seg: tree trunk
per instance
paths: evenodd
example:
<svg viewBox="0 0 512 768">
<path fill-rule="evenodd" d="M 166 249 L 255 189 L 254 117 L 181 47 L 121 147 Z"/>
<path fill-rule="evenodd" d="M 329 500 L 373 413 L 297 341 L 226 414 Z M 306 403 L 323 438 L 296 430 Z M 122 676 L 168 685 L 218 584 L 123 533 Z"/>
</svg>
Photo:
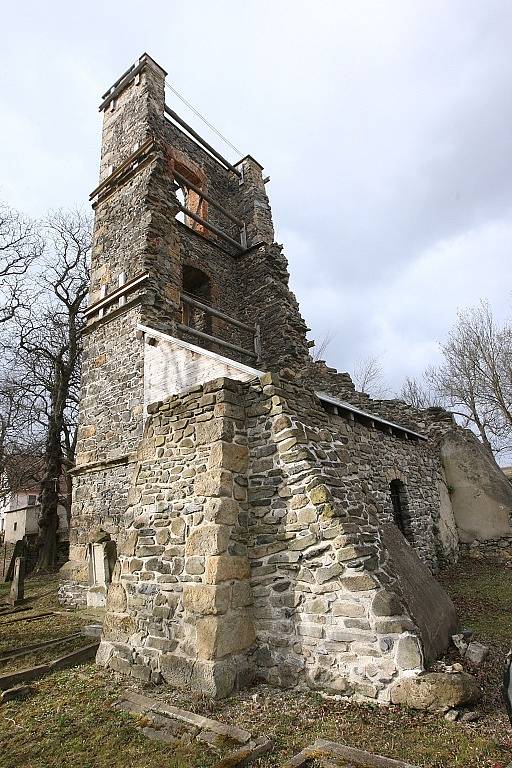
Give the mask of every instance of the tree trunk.
<svg viewBox="0 0 512 768">
<path fill-rule="evenodd" d="M 35 569 L 36 572 L 47 571 L 54 569 L 56 563 L 57 545 L 57 532 L 59 524 L 58 512 L 60 483 L 63 467 L 63 461 L 61 441 L 62 423 L 62 393 L 57 383 L 54 401 L 55 405 L 50 417 L 45 454 L 46 464 L 44 476 L 41 483 L 41 513 L 39 523 L 38 548 L 38 557 Z M 62 380 L 57 376 L 58 382 Z"/>
</svg>

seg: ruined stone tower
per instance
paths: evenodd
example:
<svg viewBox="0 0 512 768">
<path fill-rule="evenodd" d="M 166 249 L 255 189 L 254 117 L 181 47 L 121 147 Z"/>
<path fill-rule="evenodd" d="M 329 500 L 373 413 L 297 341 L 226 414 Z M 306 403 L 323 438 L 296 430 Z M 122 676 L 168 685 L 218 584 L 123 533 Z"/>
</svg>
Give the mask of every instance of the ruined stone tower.
<svg viewBox="0 0 512 768">
<path fill-rule="evenodd" d="M 98 662 L 144 680 L 162 681 L 222 697 L 256 676 L 282 686 L 305 685 L 387 702 L 396 681 L 419 671 L 446 646 L 455 623 L 452 606 L 431 575 L 441 556 L 452 557 L 458 546 L 457 532 L 440 458 L 439 439 L 454 426 L 446 413 L 415 412 L 396 402 L 372 401 L 356 392 L 348 376 L 311 361 L 304 320 L 288 287 L 287 262 L 275 238 L 261 165 L 249 155 L 232 167 L 165 103 L 165 71 L 146 54 L 104 94 L 100 183 L 91 196 L 96 216 L 73 499 L 70 561 L 63 570 L 62 601 L 107 606 Z"/>
</svg>

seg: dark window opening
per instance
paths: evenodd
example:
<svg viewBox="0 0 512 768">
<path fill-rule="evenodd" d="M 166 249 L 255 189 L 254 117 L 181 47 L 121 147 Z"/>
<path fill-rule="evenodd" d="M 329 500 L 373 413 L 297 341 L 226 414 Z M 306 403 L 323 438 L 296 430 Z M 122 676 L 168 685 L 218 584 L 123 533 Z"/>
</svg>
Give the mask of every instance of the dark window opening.
<svg viewBox="0 0 512 768">
<path fill-rule="evenodd" d="M 29 495 L 28 498 L 28 506 L 32 506 L 36 505 L 37 501 L 37 496 L 35 495 Z"/>
<path fill-rule="evenodd" d="M 408 502 L 406 486 L 402 481 L 396 479 L 390 482 L 390 490 L 393 512 L 393 520 L 395 524 L 406 538 L 412 543 L 412 536 L 410 522 L 410 517 L 408 507 Z"/>
<path fill-rule="evenodd" d="M 198 269 L 188 265 L 183 265 L 182 282 L 183 292 L 187 294 L 203 304 L 209 305 L 211 301 L 211 293 L 209 277 L 205 273 Z M 182 303 L 182 320 L 183 324 L 202 332 L 211 334 L 211 316 L 200 308 L 187 303 L 185 297 Z"/>
</svg>

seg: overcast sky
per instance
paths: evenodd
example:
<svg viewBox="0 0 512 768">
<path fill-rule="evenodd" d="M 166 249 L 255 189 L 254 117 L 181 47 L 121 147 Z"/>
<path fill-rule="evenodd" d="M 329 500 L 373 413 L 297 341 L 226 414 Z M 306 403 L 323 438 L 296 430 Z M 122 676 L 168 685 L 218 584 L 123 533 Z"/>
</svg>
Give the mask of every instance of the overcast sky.
<svg viewBox="0 0 512 768">
<path fill-rule="evenodd" d="M 361 0 L 235 0 L 70 2 L 26 0 L 3 5 L 0 57 L 0 199 L 35 216 L 58 206 L 87 206 L 88 194 L 97 184 L 100 132 L 99 96 L 145 50 L 169 72 L 168 80 L 237 146 L 264 164 L 279 243 L 284 243 L 295 291 L 314 338 L 335 334 L 326 356 L 340 370 L 353 370 L 358 359 L 378 355 L 391 391 L 398 390 L 405 375 L 418 375 L 438 356 L 438 345 L 456 319 L 456 311 L 487 297 L 500 320 L 508 316 L 511 304 L 512 184 L 512 3 L 507 0 L 419 0 L 376 2 Z M 168 93 L 167 102 L 208 137 L 206 128 Z M 217 148 L 234 160 L 237 156 L 215 139 Z"/>
</svg>

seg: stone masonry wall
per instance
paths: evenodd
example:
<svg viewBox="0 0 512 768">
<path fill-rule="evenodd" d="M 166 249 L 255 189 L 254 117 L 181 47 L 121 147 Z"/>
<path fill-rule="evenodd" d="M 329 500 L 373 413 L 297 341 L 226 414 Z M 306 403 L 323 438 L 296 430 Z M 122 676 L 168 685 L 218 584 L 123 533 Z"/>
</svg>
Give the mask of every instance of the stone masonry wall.
<svg viewBox="0 0 512 768">
<path fill-rule="evenodd" d="M 270 374 L 252 386 L 247 401 L 247 425 L 250 449 L 249 476 L 250 521 L 249 544 L 255 601 L 254 616 L 258 644 L 253 657 L 258 674 L 271 683 L 282 685 L 304 684 L 333 691 L 386 700 L 392 680 L 423 665 L 417 628 L 400 600 L 401 590 L 398 575 L 383 545 L 381 537 L 382 522 L 390 520 L 389 480 L 401 476 L 410 490 L 410 511 L 422 557 L 436 563 L 430 515 L 439 501 L 434 492 L 425 495 L 423 473 L 437 475 L 437 463 L 424 444 L 408 442 L 326 415 L 315 396 L 289 382 L 279 383 Z"/>
<path fill-rule="evenodd" d="M 130 493 L 119 550 L 119 566 L 108 593 L 106 618 L 99 662 L 144 679 L 165 680 L 179 687 L 192 688 L 217 696 L 224 696 L 235 686 L 242 685 L 247 673 L 245 651 L 254 641 L 254 626 L 248 609 L 251 602 L 246 540 L 247 518 L 247 454 L 244 406 L 238 394 L 241 383 L 218 380 L 148 408 L 151 414 L 139 452 L 139 461 Z"/>
<path fill-rule="evenodd" d="M 124 299 L 125 304 L 114 302 L 89 318 L 85 343 L 72 520 L 70 557 L 83 576 L 83 550 L 92 528 L 102 527 L 117 536 L 120 511 L 127 500 L 126 473 L 143 433 L 143 344 L 137 337 L 137 324 L 144 324 L 174 335 L 181 319 L 180 300 L 183 266 L 198 267 L 210 277 L 212 305 L 230 315 L 262 326 L 265 363 L 274 365 L 291 359 L 300 346 L 307 352 L 303 323 L 294 298 L 288 291 L 286 261 L 272 243 L 273 233 L 271 214 L 260 167 L 250 156 L 239 163 L 244 175 L 244 183 L 164 116 L 165 92 L 165 72 L 145 54 L 142 71 L 103 109 L 103 130 L 99 181 L 107 185 L 110 176 L 150 138 L 155 142 L 150 154 L 120 184 L 105 188 L 96 201 L 89 304 L 93 305 L 118 289 L 120 279 L 128 283 L 147 275 L 146 279 Z M 200 173 L 205 191 L 246 222 L 249 241 L 264 244 L 243 256 L 208 232 L 193 230 L 176 220 L 177 200 L 173 190 L 173 162 L 188 164 Z M 212 333 L 251 350 L 253 335 L 213 317 Z M 210 205 L 207 219 L 238 240 L 239 232 L 229 219 Z M 275 334 L 274 319 L 280 321 L 287 341 L 285 351 Z M 276 319 L 271 295 L 278 299 L 280 317 Z M 291 307 L 299 319 L 296 324 L 289 317 Z M 254 358 L 236 357 L 254 365 Z M 273 274 L 270 283 L 265 276 L 265 270 Z M 225 353 L 225 349 L 213 346 L 214 351 Z"/>
<path fill-rule="evenodd" d="M 390 519 L 389 500 L 384 496 L 390 477 L 400 473 L 411 489 L 410 511 L 418 538 L 424 533 L 428 507 L 437 501 L 416 488 L 420 472 L 436 473 L 435 461 L 423 444 L 404 441 L 329 417 L 312 392 L 270 374 L 248 383 L 219 379 L 149 407 L 151 414 L 140 448 L 119 546 L 119 563 L 107 598 L 107 616 L 98 661 L 146 680 L 163 678 L 174 685 L 222 696 L 247 682 L 253 673 L 282 686 L 304 685 L 386 701 L 392 684 L 402 675 L 421 669 L 424 663 L 420 631 L 402 599 L 399 573 L 384 547 L 381 534 L 382 520 Z M 373 478 L 367 466 L 368 481 L 359 477 L 371 455 L 377 456 L 378 470 Z M 432 540 L 425 537 L 424 558 L 436 558 Z"/>
</svg>

